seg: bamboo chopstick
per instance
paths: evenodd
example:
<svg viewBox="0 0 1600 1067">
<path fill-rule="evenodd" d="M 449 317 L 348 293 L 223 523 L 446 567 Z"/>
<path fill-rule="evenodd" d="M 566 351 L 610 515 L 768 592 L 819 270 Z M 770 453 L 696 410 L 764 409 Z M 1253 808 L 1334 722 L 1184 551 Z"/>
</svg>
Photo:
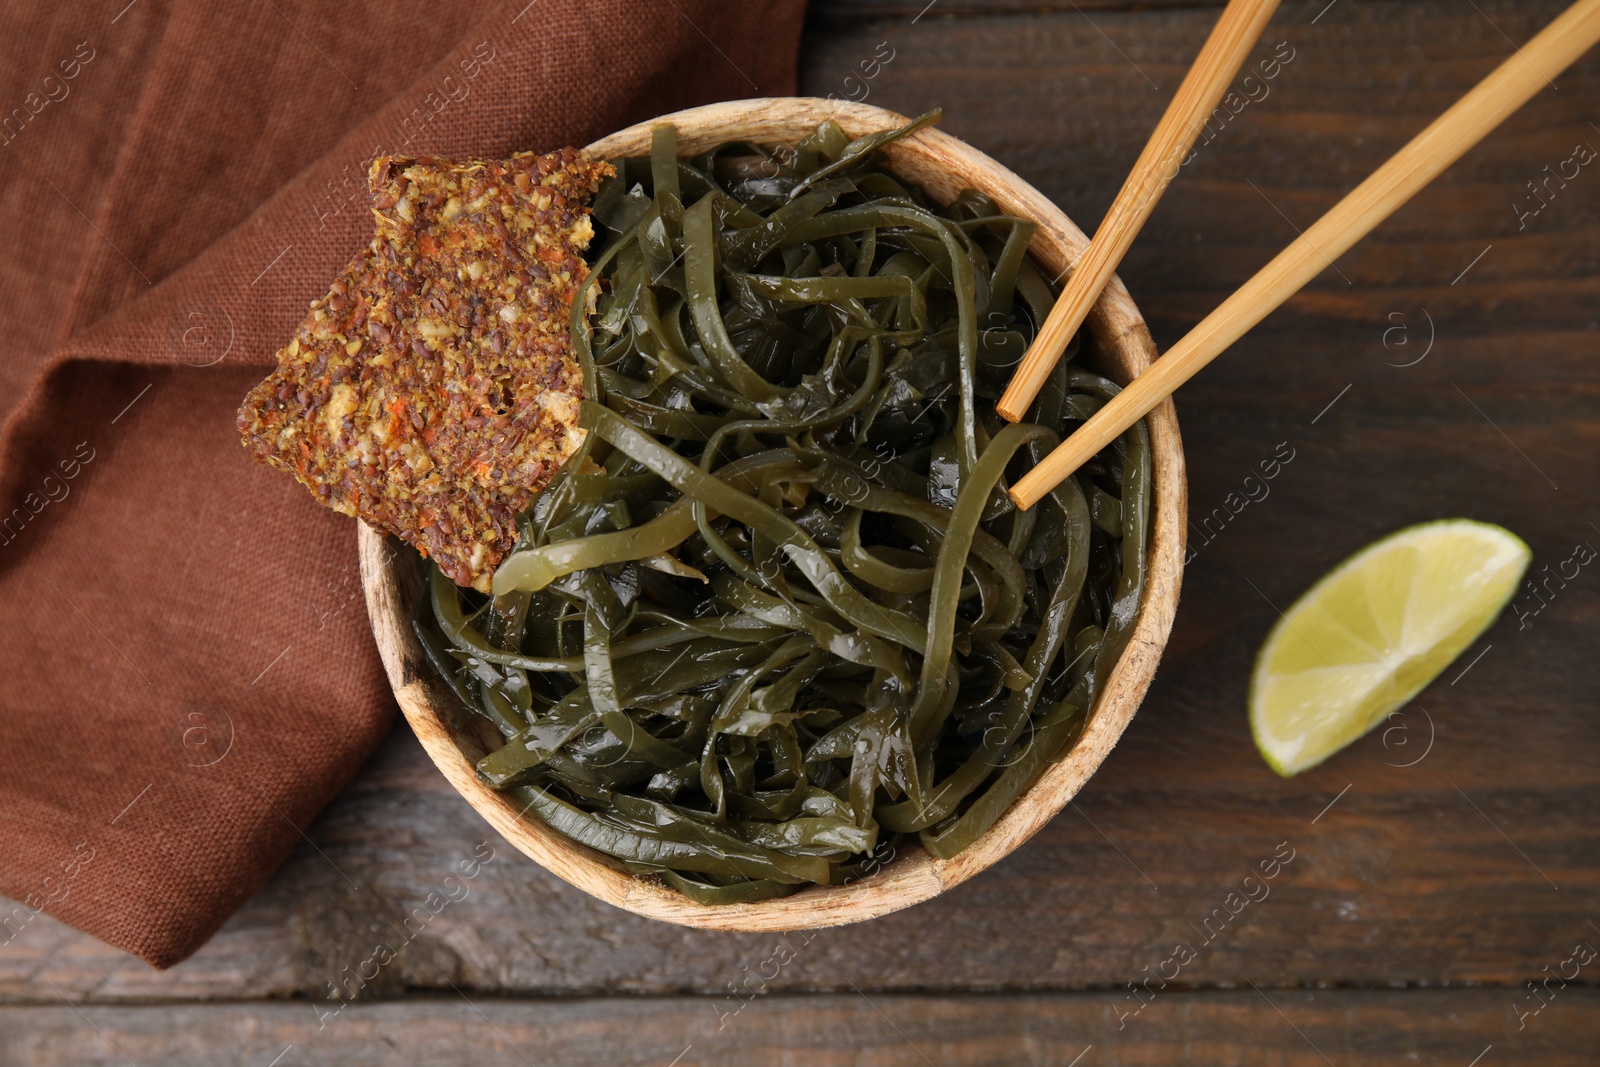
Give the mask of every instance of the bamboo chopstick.
<svg viewBox="0 0 1600 1067">
<path fill-rule="evenodd" d="M 1008 493 L 1020 509 L 1027 509 L 1285 301 L 1503 121 L 1600 39 L 1600 0 L 1579 0 L 1414 138 L 1255 275 L 1013 486 Z"/>
<path fill-rule="evenodd" d="M 1011 423 L 1022 419 L 1052 370 L 1191 149 L 1198 134 L 1277 7 L 1280 0 L 1230 0 L 1079 262 L 1075 266 L 1066 287 L 1043 323 L 996 408 Z"/>
</svg>

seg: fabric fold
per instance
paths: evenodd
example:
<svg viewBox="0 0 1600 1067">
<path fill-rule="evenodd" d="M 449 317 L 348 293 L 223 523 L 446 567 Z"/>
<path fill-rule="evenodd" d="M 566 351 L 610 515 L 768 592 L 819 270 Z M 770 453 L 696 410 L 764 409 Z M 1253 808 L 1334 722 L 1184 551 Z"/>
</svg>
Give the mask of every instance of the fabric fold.
<svg viewBox="0 0 1600 1067">
<path fill-rule="evenodd" d="M 350 520 L 319 508 L 294 481 L 253 464 L 237 439 L 233 410 L 328 282 L 371 237 L 365 163 L 379 153 L 494 157 L 585 142 L 640 119 L 712 100 L 792 93 L 804 0 L 732 5 L 706 0 L 519 0 L 480 12 L 422 4 L 376 8 L 358 16 L 342 6 L 116 3 L 49 17 L 21 9 L 0 15 L 0 107 L 18 106 L 0 117 L 0 207 L 13 247 L 0 264 L 0 592 L 6 607 L 0 634 L 0 894 L 0 951 L 42 911 L 163 968 L 191 954 L 274 871 L 388 728 L 394 709 L 369 633 Z"/>
</svg>

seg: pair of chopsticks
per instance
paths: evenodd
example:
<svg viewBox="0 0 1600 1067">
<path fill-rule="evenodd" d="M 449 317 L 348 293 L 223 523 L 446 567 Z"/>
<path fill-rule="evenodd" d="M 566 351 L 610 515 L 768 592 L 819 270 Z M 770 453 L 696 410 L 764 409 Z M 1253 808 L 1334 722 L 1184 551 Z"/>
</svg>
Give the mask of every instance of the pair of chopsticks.
<svg viewBox="0 0 1600 1067">
<path fill-rule="evenodd" d="M 1600 0 L 1579 0 L 1389 159 L 1104 406 L 1008 491 L 1017 506 L 1025 511 L 1284 302 L 1431 181 L 1600 40 Z M 1277 0 L 1231 0 L 1157 129 L 996 407 L 1004 418 L 1016 422 L 1023 416 L 1176 170 L 1174 162 L 1187 154 L 1199 129 L 1277 6 Z"/>
</svg>

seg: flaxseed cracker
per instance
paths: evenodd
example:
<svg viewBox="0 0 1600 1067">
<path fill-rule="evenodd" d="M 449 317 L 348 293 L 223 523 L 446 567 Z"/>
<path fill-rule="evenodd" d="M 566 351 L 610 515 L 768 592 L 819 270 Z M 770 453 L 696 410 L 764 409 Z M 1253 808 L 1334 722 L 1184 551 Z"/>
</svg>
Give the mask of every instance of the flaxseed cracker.
<svg viewBox="0 0 1600 1067">
<path fill-rule="evenodd" d="M 593 235 L 588 203 L 611 166 L 568 148 L 548 154 L 520 153 L 504 161 L 379 157 L 368 172 L 378 233 L 318 301 L 289 344 L 278 352 L 278 368 L 246 397 L 237 417 L 244 443 L 259 461 L 291 473 L 324 504 L 407 540 L 457 583 L 487 590 L 494 569 L 516 541 L 515 517 L 582 441 L 577 421 L 583 379 L 570 343 L 568 312 L 587 271 L 583 253 Z"/>
</svg>

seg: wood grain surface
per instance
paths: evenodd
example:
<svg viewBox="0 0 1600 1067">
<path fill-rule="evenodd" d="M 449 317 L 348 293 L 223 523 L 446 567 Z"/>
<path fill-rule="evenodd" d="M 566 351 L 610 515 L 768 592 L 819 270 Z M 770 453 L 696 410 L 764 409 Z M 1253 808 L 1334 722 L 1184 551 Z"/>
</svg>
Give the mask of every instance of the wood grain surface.
<svg viewBox="0 0 1600 1067">
<path fill-rule="evenodd" d="M 480 868 L 465 897 L 429 914 L 426 901 L 489 834 L 400 726 L 269 886 L 189 962 L 159 974 L 41 916 L 0 951 L 0 1062 L 97 1062 L 71 997 L 97 1025 L 127 1027 L 133 1062 L 200 1062 L 207 1040 L 249 1049 L 237 1062 L 319 1062 L 423 1062 L 383 1038 L 455 1061 L 468 1041 L 490 1062 L 521 1062 L 451 987 L 456 985 L 536 1062 L 580 1062 L 602 1028 L 616 1062 L 721 1061 L 673 1018 L 728 1005 L 728 986 L 795 996 L 747 1006 L 736 1024 L 751 1060 L 921 1064 L 855 990 L 868 996 L 938 1064 L 994 1062 L 1097 1062 L 1400 1063 L 1480 1064 L 1593 1062 L 1598 960 L 1519 1029 L 1516 1008 L 1535 1005 L 1523 983 L 1559 971 L 1580 941 L 1600 947 L 1600 667 L 1600 573 L 1592 565 L 1521 598 L 1493 630 L 1386 728 L 1297 779 L 1277 779 L 1252 749 L 1243 705 L 1252 655 L 1283 607 L 1345 554 L 1406 523 L 1457 515 L 1505 523 L 1533 546 L 1535 574 L 1556 574 L 1580 542 L 1599 547 L 1600 166 L 1590 164 L 1538 205 L 1527 187 L 1600 135 L 1600 56 L 1589 56 L 1181 391 L 1176 400 L 1189 465 L 1190 555 L 1175 630 L 1149 696 L 1121 742 L 1072 806 L 1003 863 L 930 903 L 781 949 L 776 936 L 691 931 L 630 916 L 584 896 L 503 847 Z M 1562 8 L 1550 2 L 1287 0 L 1251 63 L 1288 41 L 1293 56 L 1182 170 L 1119 270 L 1161 345 L 1171 343 L 1407 139 Z M 1214 6 L 1115 11 L 1038 4 L 991 14 L 835 2 L 815 12 L 806 42 L 804 92 L 868 95 L 869 102 L 907 113 L 942 103 L 946 128 L 1017 171 L 1087 229 L 1102 216 L 1218 10 Z M 294 1036 L 316 1019 L 308 1003 L 139 1006 L 134 1002 L 329 997 L 328 984 L 360 969 L 381 941 L 399 949 L 346 1014 L 374 1022 L 322 1051 Z M 1196 952 L 1138 1020 L 1116 1031 L 1115 999 L 1170 961 L 1179 942 Z M 1265 898 L 1230 911 L 1245 876 L 1291 848 Z M 504 998 L 620 994 L 707 997 L 521 1004 Z M 881 41 L 895 57 L 860 81 Z M 1327 1055 L 1307 1054 L 1296 1025 Z"/>
<path fill-rule="evenodd" d="M 128 1063 L 207 1067 L 221 1062 L 280 1067 L 373 1067 L 390 1064 L 472 1063 L 476 1067 L 730 1067 L 774 1063 L 827 1067 L 919 1067 L 971 1063 L 989 1066 L 1230 1064 L 1240 1067 L 1326 1067 L 1328 1063 L 1397 1067 L 1463 1067 L 1481 1055 L 1479 1067 L 1508 1062 L 1504 1051 L 1515 1041 L 1541 1064 L 1577 1063 L 1600 1042 L 1600 992 L 1571 991 L 1519 1033 L 1505 1014 L 1503 990 L 1393 992 L 1297 991 L 1169 994 L 1119 1030 L 1102 994 L 959 997 L 855 994 L 769 998 L 723 1016 L 704 998 L 581 999 L 538 1003 L 469 997 L 447 990 L 445 996 L 349 1007 L 335 1016 L 309 1004 L 264 1004 L 90 1007 L 0 1008 L 0 1062 L 50 1067 L 127 1067 Z"/>
</svg>

